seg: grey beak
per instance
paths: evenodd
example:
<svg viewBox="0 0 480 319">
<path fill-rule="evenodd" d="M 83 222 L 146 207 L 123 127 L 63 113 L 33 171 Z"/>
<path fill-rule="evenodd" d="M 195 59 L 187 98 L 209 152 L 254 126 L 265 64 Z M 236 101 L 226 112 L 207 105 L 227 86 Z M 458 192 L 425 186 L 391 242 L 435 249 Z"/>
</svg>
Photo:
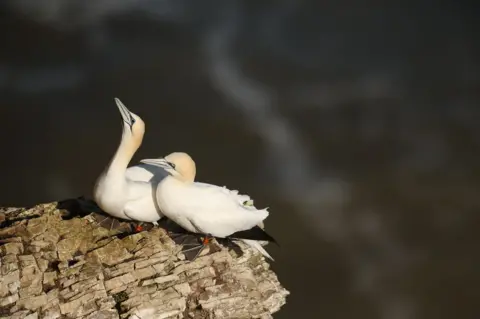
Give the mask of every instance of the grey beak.
<svg viewBox="0 0 480 319">
<path fill-rule="evenodd" d="M 117 98 L 115 98 L 115 101 L 121 115 L 124 122 L 129 125 L 130 128 L 130 130 L 135 122 L 135 121 L 131 113 L 125 105 Z"/>
<path fill-rule="evenodd" d="M 163 158 L 157 158 L 155 159 L 144 159 L 140 161 L 142 163 L 155 166 L 160 167 L 164 169 L 172 169 L 172 167 L 168 161 Z"/>
</svg>

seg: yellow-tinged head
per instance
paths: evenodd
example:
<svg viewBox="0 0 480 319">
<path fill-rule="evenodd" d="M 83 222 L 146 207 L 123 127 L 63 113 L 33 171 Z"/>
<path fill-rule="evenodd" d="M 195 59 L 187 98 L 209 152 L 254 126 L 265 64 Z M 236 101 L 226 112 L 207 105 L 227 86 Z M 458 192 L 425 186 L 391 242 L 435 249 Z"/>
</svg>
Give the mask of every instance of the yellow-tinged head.
<svg viewBox="0 0 480 319">
<path fill-rule="evenodd" d="M 179 175 L 175 176 L 178 178 L 186 182 L 193 182 L 195 178 L 196 174 L 196 165 L 192 158 L 188 154 L 184 152 L 174 152 L 164 157 L 164 158 L 168 163 Z"/>
</svg>

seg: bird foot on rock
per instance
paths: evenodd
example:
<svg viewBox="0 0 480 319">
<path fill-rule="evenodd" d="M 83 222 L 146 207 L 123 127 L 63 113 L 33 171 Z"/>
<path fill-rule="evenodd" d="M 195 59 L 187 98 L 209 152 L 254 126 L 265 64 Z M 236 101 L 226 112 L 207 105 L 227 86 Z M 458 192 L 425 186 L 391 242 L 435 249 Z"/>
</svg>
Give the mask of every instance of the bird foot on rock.
<svg viewBox="0 0 480 319">
<path fill-rule="evenodd" d="M 92 213 L 92 215 L 94 219 L 100 226 L 105 228 L 109 230 L 124 230 L 125 228 L 125 224 L 123 224 L 117 219 L 111 216 L 106 215 L 99 213 Z"/>
<path fill-rule="evenodd" d="M 214 237 L 210 235 L 203 236 L 199 234 L 191 233 L 186 233 L 180 234 L 170 233 L 169 235 L 176 244 L 182 246 L 181 252 L 184 254 L 186 259 L 190 261 L 194 261 L 198 256 L 200 256 L 204 249 L 208 246 L 209 248 L 212 247 L 211 244 Z"/>
</svg>

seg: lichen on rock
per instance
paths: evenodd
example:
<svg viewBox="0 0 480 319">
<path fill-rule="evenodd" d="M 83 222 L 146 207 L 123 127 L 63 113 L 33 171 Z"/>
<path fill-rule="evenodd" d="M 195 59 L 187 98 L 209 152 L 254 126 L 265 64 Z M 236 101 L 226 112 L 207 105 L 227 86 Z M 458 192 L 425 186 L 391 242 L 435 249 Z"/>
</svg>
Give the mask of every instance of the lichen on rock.
<svg viewBox="0 0 480 319">
<path fill-rule="evenodd" d="M 179 247 L 172 241 L 165 230 L 155 227 L 150 230 L 123 236 L 117 231 L 100 227 L 88 213 L 74 218 L 55 202 L 35 206 L 29 209 L 21 208 L 0 208 L 0 272 L 0 318 L 223 318 L 269 318 L 283 306 L 289 292 L 283 288 L 263 257 L 241 243 L 244 255 L 240 257 L 224 248 L 205 252 L 193 262 L 186 261 Z"/>
</svg>

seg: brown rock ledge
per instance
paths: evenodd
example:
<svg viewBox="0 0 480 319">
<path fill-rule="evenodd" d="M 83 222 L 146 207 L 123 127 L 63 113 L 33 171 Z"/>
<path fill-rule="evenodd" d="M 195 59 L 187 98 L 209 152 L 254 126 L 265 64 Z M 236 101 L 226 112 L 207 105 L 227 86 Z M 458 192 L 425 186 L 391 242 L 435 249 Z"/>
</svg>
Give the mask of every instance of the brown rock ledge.
<svg viewBox="0 0 480 319">
<path fill-rule="evenodd" d="M 107 230 L 95 223 L 91 215 L 65 218 L 65 209 L 58 209 L 58 202 L 38 205 L 30 209 L 18 208 L 0 208 L 0 254 L 1 258 L 0 297 L 0 318 L 96 318 L 100 319 L 117 318 L 269 318 L 285 304 L 288 291 L 284 289 L 261 255 L 240 243 L 245 255 L 239 257 L 224 248 L 212 253 L 207 251 L 193 262 L 186 261 L 178 246 L 171 240 L 163 229 L 156 228 L 127 236 L 119 236 L 118 231 Z"/>
</svg>

